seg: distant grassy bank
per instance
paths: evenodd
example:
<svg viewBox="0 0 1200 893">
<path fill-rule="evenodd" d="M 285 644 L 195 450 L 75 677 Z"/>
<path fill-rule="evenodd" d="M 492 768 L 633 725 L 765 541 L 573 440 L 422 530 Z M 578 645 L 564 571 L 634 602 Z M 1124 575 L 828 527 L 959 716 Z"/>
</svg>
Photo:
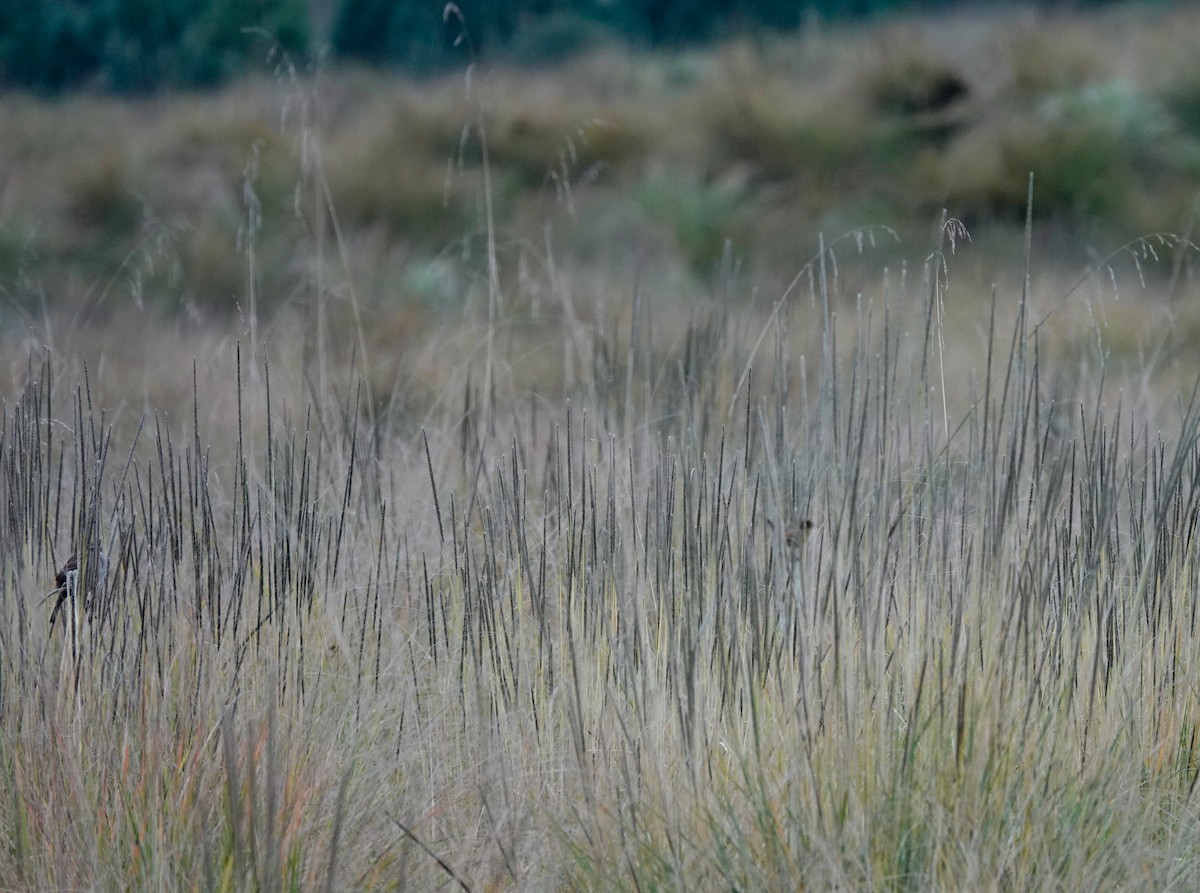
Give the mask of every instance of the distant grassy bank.
<svg viewBox="0 0 1200 893">
<path fill-rule="evenodd" d="M 485 69 L 418 83 L 340 69 L 301 78 L 282 66 L 276 80 L 244 81 L 214 93 L 127 100 L 75 97 L 47 102 L 13 94 L 0 98 L 0 283 L 4 315 L 44 307 L 103 312 L 131 300 L 168 312 L 227 313 L 244 303 L 252 279 L 259 312 L 352 278 L 361 301 L 413 317 L 460 303 L 488 275 L 481 246 L 492 237 L 506 278 L 550 252 L 559 270 L 603 280 L 636 257 L 644 278 L 679 296 L 708 293 L 719 270 L 735 267 L 762 288 L 779 289 L 818 240 L 873 225 L 883 258 L 909 257 L 931 248 L 943 208 L 986 239 L 990 252 L 1017 256 L 1027 174 L 1036 173 L 1040 259 L 1076 268 L 1090 252 L 1146 232 L 1185 230 L 1194 218 L 1200 187 L 1200 67 L 1193 47 L 1200 16 L 1195 6 L 1118 8 L 1090 15 L 960 14 L 846 28 L 813 27 L 798 36 L 655 56 L 605 51 L 555 68 L 532 71 Z"/>
</svg>

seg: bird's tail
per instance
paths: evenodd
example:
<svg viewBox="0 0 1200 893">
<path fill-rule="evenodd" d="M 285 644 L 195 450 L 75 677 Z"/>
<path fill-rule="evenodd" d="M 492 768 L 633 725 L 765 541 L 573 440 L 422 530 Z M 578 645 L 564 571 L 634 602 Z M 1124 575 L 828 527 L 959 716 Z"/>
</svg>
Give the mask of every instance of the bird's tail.
<svg viewBox="0 0 1200 893">
<path fill-rule="evenodd" d="M 57 617 L 67 600 L 69 595 L 67 587 L 64 586 L 50 593 L 50 596 L 57 594 L 58 597 L 50 614 L 49 621 L 49 635 L 53 636 L 55 622 Z"/>
</svg>

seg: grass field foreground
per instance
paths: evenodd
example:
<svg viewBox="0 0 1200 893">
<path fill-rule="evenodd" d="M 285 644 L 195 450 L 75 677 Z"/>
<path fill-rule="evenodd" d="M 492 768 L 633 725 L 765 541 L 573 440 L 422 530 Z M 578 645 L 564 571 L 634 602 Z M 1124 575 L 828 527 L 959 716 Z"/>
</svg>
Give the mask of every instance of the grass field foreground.
<svg viewBox="0 0 1200 893">
<path fill-rule="evenodd" d="M 671 889 L 1190 888 L 1197 879 L 1197 537 L 1200 413 L 1193 395 L 1158 401 L 1125 378 L 1111 395 L 1103 359 L 1048 365 L 1029 300 L 999 294 L 970 378 L 946 379 L 937 259 L 919 276 L 885 281 L 848 316 L 829 303 L 827 255 L 768 305 L 714 305 L 666 339 L 654 308 L 634 295 L 609 326 L 566 327 L 568 401 L 512 389 L 500 318 L 480 328 L 486 341 L 416 431 L 394 425 L 345 370 L 318 387 L 317 372 L 216 337 L 202 345 L 205 363 L 167 373 L 193 386 L 192 404 L 176 415 L 96 402 L 91 374 L 59 353 L 29 354 L 1 430 L 2 760 L 9 794 L 0 805 L 0 885 L 10 889 L 438 889 Z M 43 596 L 70 543 L 96 542 L 113 558 L 93 607 L 50 637 Z M 784 526 L 803 517 L 816 523 L 806 542 L 785 539 Z"/>
</svg>

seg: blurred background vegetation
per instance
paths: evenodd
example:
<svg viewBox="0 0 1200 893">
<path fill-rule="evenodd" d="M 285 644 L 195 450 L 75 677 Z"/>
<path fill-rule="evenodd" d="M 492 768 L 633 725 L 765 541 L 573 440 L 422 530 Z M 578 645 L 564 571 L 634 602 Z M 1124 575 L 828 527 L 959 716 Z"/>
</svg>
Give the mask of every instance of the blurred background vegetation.
<svg viewBox="0 0 1200 893">
<path fill-rule="evenodd" d="M 774 0 L 462 1 L 446 16 L 442 2 L 295 0 L 48 3 L 0 0 L 0 322 L 61 309 L 86 322 L 131 306 L 212 317 L 301 305 L 317 294 L 332 307 L 350 293 L 394 335 L 483 302 L 497 286 L 537 316 L 568 284 L 585 308 L 641 283 L 654 294 L 688 300 L 748 288 L 778 296 L 824 238 L 871 253 L 874 270 L 922 261 L 936 247 L 942 214 L 962 220 L 985 251 L 977 283 L 986 294 L 996 268 L 1018 272 L 1028 176 L 1036 174 L 1037 263 L 1077 271 L 1144 232 L 1192 233 L 1200 192 L 1200 6 L 1188 3 L 1059 3 L 1032 5 L 854 0 L 803 3 Z M 1143 273 L 1159 269 L 1176 294 L 1192 271 L 1187 260 L 1140 258 Z M 849 301 L 861 282 L 842 280 Z"/>
</svg>

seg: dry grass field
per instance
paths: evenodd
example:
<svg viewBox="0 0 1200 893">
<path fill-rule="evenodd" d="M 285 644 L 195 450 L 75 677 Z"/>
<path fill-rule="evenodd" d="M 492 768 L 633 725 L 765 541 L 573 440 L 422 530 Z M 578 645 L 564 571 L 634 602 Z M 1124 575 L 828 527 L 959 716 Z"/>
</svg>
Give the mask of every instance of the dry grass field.
<svg viewBox="0 0 1200 893">
<path fill-rule="evenodd" d="M 1200 394 L 1196 364 L 1200 312 L 1192 229 L 1200 190 L 1200 70 L 1194 59 L 1197 8 L 1166 6 L 1080 18 L 960 17 L 835 29 L 648 58 L 604 52 L 551 71 L 484 70 L 413 85 L 358 71 L 289 72 L 207 94 L 136 99 L 0 97 L 0 839 L 0 890 L 1192 890 L 1200 886 Z M 63 621 L 49 628 L 56 568 L 74 551 L 108 557 L 103 579 L 68 590 Z"/>
</svg>

